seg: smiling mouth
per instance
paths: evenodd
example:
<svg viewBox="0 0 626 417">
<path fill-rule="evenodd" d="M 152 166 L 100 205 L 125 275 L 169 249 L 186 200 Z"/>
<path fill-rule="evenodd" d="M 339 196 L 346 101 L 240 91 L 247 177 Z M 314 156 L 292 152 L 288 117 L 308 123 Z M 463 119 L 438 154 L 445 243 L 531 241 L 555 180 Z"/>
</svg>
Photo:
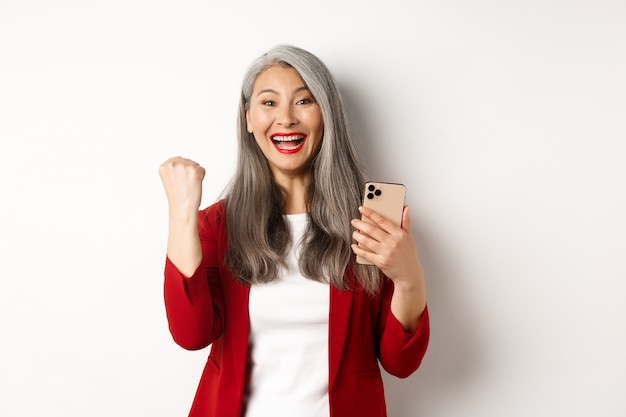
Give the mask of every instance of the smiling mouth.
<svg viewBox="0 0 626 417">
<path fill-rule="evenodd" d="M 276 135 L 271 137 L 272 142 L 278 151 L 284 153 L 292 153 L 296 152 L 301 148 L 305 141 L 307 135 L 301 134 L 296 134 L 292 135 Z"/>
</svg>

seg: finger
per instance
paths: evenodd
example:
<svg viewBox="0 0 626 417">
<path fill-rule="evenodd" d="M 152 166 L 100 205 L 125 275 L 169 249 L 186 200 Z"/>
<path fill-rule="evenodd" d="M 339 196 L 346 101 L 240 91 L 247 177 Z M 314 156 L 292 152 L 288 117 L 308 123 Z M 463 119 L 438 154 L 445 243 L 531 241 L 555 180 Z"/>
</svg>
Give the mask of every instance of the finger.
<svg viewBox="0 0 626 417">
<path fill-rule="evenodd" d="M 360 211 L 362 215 L 366 217 L 380 228 L 388 233 L 392 233 L 398 227 L 392 222 L 377 212 L 367 207 L 359 207 L 359 211 Z"/>
<path fill-rule="evenodd" d="M 204 178 L 206 171 L 201 165 L 196 162 L 192 160 L 179 157 L 175 157 L 170 159 L 163 164 L 165 171 L 171 174 L 176 175 L 182 175 L 188 178 L 198 178 L 201 182 Z"/>
<path fill-rule="evenodd" d="M 197 168 L 197 174 L 199 178 L 202 181 L 204 179 L 206 172 L 206 171 L 202 166 L 198 165 Z"/>
<path fill-rule="evenodd" d="M 411 229 L 409 211 L 409 207 L 410 206 L 406 205 L 403 210 L 402 217 L 402 223 L 401 225 L 402 229 L 409 233 L 411 233 Z"/>
<path fill-rule="evenodd" d="M 375 264 L 374 254 L 375 256 L 375 254 L 356 244 L 352 244 L 351 247 L 354 254 L 358 256 L 363 258 L 369 262 Z"/>
<path fill-rule="evenodd" d="M 381 242 L 383 240 L 387 237 L 388 233 L 383 230 L 376 224 L 374 224 L 368 221 L 357 219 L 352 219 L 351 225 L 356 229 L 356 233 L 359 233 L 377 242 Z"/>
<path fill-rule="evenodd" d="M 370 236 L 360 231 L 357 230 L 353 232 L 352 236 L 359 246 L 360 247 L 365 249 L 370 252 L 376 252 L 380 246 L 380 242 Z"/>
</svg>

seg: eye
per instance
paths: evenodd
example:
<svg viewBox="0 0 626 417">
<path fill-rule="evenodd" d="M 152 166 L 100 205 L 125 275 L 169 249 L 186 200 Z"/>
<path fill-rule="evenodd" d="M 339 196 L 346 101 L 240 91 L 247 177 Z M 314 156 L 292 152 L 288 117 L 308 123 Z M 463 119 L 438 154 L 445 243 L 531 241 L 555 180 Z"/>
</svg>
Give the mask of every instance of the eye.
<svg viewBox="0 0 626 417">
<path fill-rule="evenodd" d="M 313 103 L 313 100 L 309 98 L 304 98 L 299 100 L 298 100 L 296 104 L 309 104 Z"/>
<path fill-rule="evenodd" d="M 275 104 L 276 103 L 272 100 L 264 100 L 263 102 L 262 100 L 262 105 L 265 106 L 274 106 Z"/>
</svg>

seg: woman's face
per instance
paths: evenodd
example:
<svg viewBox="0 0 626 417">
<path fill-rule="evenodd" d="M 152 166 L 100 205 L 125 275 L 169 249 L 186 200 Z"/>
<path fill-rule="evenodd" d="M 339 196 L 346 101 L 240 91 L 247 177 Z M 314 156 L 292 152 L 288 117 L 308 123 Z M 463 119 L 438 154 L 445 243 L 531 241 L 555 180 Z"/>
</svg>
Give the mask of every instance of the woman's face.
<svg viewBox="0 0 626 417">
<path fill-rule="evenodd" d="M 307 177 L 310 162 L 318 152 L 321 145 L 323 133 L 323 121 L 319 106 L 295 69 L 276 65 L 262 72 L 256 79 L 246 115 L 248 132 L 253 134 L 258 145 L 268 161 L 275 181 L 285 177 Z"/>
</svg>

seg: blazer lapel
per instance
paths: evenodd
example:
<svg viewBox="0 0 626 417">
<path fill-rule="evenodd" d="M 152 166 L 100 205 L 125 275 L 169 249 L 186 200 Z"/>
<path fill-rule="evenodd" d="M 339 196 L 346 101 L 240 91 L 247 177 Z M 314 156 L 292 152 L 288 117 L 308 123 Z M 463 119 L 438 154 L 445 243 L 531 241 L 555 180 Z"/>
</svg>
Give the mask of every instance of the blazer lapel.
<svg viewBox="0 0 626 417">
<path fill-rule="evenodd" d="M 341 361 L 348 329 L 350 314 L 354 292 L 349 290 L 347 291 L 341 291 L 330 285 L 330 292 L 329 327 L 329 392 L 335 382 Z"/>
</svg>

